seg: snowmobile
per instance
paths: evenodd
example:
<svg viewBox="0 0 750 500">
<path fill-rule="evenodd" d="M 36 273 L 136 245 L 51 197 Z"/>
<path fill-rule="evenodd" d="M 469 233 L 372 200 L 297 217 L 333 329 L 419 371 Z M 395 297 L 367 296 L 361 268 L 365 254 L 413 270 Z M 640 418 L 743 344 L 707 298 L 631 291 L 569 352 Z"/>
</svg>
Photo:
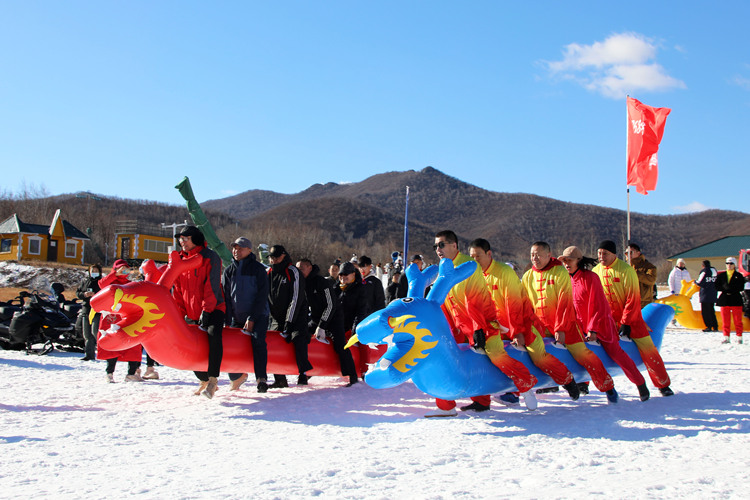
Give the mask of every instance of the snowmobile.
<svg viewBox="0 0 750 500">
<path fill-rule="evenodd" d="M 22 292 L 21 298 L 26 299 L 21 311 L 14 311 L 6 334 L 0 329 L 0 347 L 9 350 L 25 350 L 30 354 L 37 354 L 42 355 L 50 353 L 56 343 L 60 349 L 82 351 L 84 343 L 82 336 L 76 334 L 73 321 L 65 315 L 56 301 L 47 297 L 36 291 Z M 42 344 L 41 349 L 33 346 Z"/>
</svg>

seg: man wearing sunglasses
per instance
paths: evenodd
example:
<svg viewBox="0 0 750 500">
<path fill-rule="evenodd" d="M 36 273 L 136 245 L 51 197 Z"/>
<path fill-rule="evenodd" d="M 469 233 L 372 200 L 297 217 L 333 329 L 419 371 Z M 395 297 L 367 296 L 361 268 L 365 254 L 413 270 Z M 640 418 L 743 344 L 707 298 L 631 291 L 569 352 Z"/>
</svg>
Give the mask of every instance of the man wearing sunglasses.
<svg viewBox="0 0 750 500">
<path fill-rule="evenodd" d="M 508 330 L 498 323 L 494 304 L 487 288 L 480 267 L 476 266 L 474 273 L 467 279 L 455 285 L 448 294 L 443 305 L 444 312 L 457 342 L 469 342 L 477 350 L 483 350 L 497 367 L 515 383 L 529 411 L 537 408 L 537 402 L 532 389 L 537 380 L 522 363 L 510 357 L 505 350 L 500 333 Z M 436 234 L 434 248 L 439 259 L 449 258 L 453 263 L 454 267 L 473 260 L 467 255 L 459 252 L 457 237 L 453 231 L 445 230 Z M 425 415 L 429 417 L 447 417 L 456 416 L 455 401 L 436 399 L 438 409 Z M 488 410 L 490 406 L 490 395 L 471 397 L 473 403 L 460 408 L 463 412 L 470 410 L 479 412 Z"/>
</svg>

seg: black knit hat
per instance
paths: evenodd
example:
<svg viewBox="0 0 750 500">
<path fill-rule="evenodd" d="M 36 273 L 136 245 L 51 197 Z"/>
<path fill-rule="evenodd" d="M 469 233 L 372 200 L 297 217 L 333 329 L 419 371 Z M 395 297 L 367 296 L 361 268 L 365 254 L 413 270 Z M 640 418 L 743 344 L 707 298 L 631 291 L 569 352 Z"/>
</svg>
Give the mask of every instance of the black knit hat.
<svg viewBox="0 0 750 500">
<path fill-rule="evenodd" d="M 182 236 L 191 238 L 192 243 L 198 246 L 203 246 L 205 242 L 205 238 L 202 232 L 195 226 L 186 226 L 180 233 L 176 234 L 177 238 Z"/>
<path fill-rule="evenodd" d="M 614 241 L 610 240 L 604 240 L 599 244 L 598 249 L 603 249 L 615 254 L 617 253 L 616 249 L 616 245 Z"/>
</svg>

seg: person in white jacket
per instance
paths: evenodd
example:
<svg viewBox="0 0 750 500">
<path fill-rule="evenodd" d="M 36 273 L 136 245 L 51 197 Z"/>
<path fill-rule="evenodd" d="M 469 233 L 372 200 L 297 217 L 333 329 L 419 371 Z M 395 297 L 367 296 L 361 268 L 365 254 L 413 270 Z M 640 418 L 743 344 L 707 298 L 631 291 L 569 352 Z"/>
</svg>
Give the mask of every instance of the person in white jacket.
<svg viewBox="0 0 750 500">
<path fill-rule="evenodd" d="M 669 287 L 671 294 L 679 294 L 683 280 L 690 282 L 691 278 L 689 271 L 686 268 L 684 259 L 680 258 L 676 262 L 675 266 L 670 273 L 668 279 Z"/>
</svg>

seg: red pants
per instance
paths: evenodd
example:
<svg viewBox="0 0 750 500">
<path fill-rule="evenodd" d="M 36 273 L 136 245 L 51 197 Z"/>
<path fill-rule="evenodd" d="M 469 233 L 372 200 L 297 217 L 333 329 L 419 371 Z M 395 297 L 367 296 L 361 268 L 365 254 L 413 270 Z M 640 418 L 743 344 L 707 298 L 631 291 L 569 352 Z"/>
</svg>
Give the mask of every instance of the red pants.
<svg viewBox="0 0 750 500">
<path fill-rule="evenodd" d="M 439 409 L 444 410 L 448 410 L 452 409 L 456 407 L 456 401 L 451 400 L 436 399 L 436 404 Z M 489 406 L 491 402 L 490 396 L 488 395 L 472 397 L 471 398 L 472 401 L 477 402 L 485 406 Z"/>
<path fill-rule="evenodd" d="M 741 338 L 743 331 L 742 306 L 724 306 L 720 307 L 722 322 L 723 335 L 726 337 L 730 337 L 731 329 L 731 323 L 730 319 L 733 320 L 735 331 L 737 336 Z"/>
<path fill-rule="evenodd" d="M 667 372 L 662 358 L 658 350 L 653 343 L 646 322 L 642 320 L 631 324 L 631 338 L 637 347 L 651 379 L 655 387 L 660 388 L 664 388 L 669 386 L 671 382 Z"/>
<path fill-rule="evenodd" d="M 566 344 L 566 347 L 574 359 L 585 368 L 591 377 L 592 381 L 599 391 L 606 392 L 614 388 L 614 382 L 601 361 L 592 351 L 587 348 L 585 342 L 576 342 L 572 344 Z"/>
<path fill-rule="evenodd" d="M 618 340 L 611 342 L 602 342 L 600 339 L 600 343 L 603 349 L 612 360 L 619 365 L 629 380 L 636 385 L 641 385 L 645 383 L 645 379 L 639 371 L 634 362 L 625 352 L 621 347 Z"/>
</svg>

